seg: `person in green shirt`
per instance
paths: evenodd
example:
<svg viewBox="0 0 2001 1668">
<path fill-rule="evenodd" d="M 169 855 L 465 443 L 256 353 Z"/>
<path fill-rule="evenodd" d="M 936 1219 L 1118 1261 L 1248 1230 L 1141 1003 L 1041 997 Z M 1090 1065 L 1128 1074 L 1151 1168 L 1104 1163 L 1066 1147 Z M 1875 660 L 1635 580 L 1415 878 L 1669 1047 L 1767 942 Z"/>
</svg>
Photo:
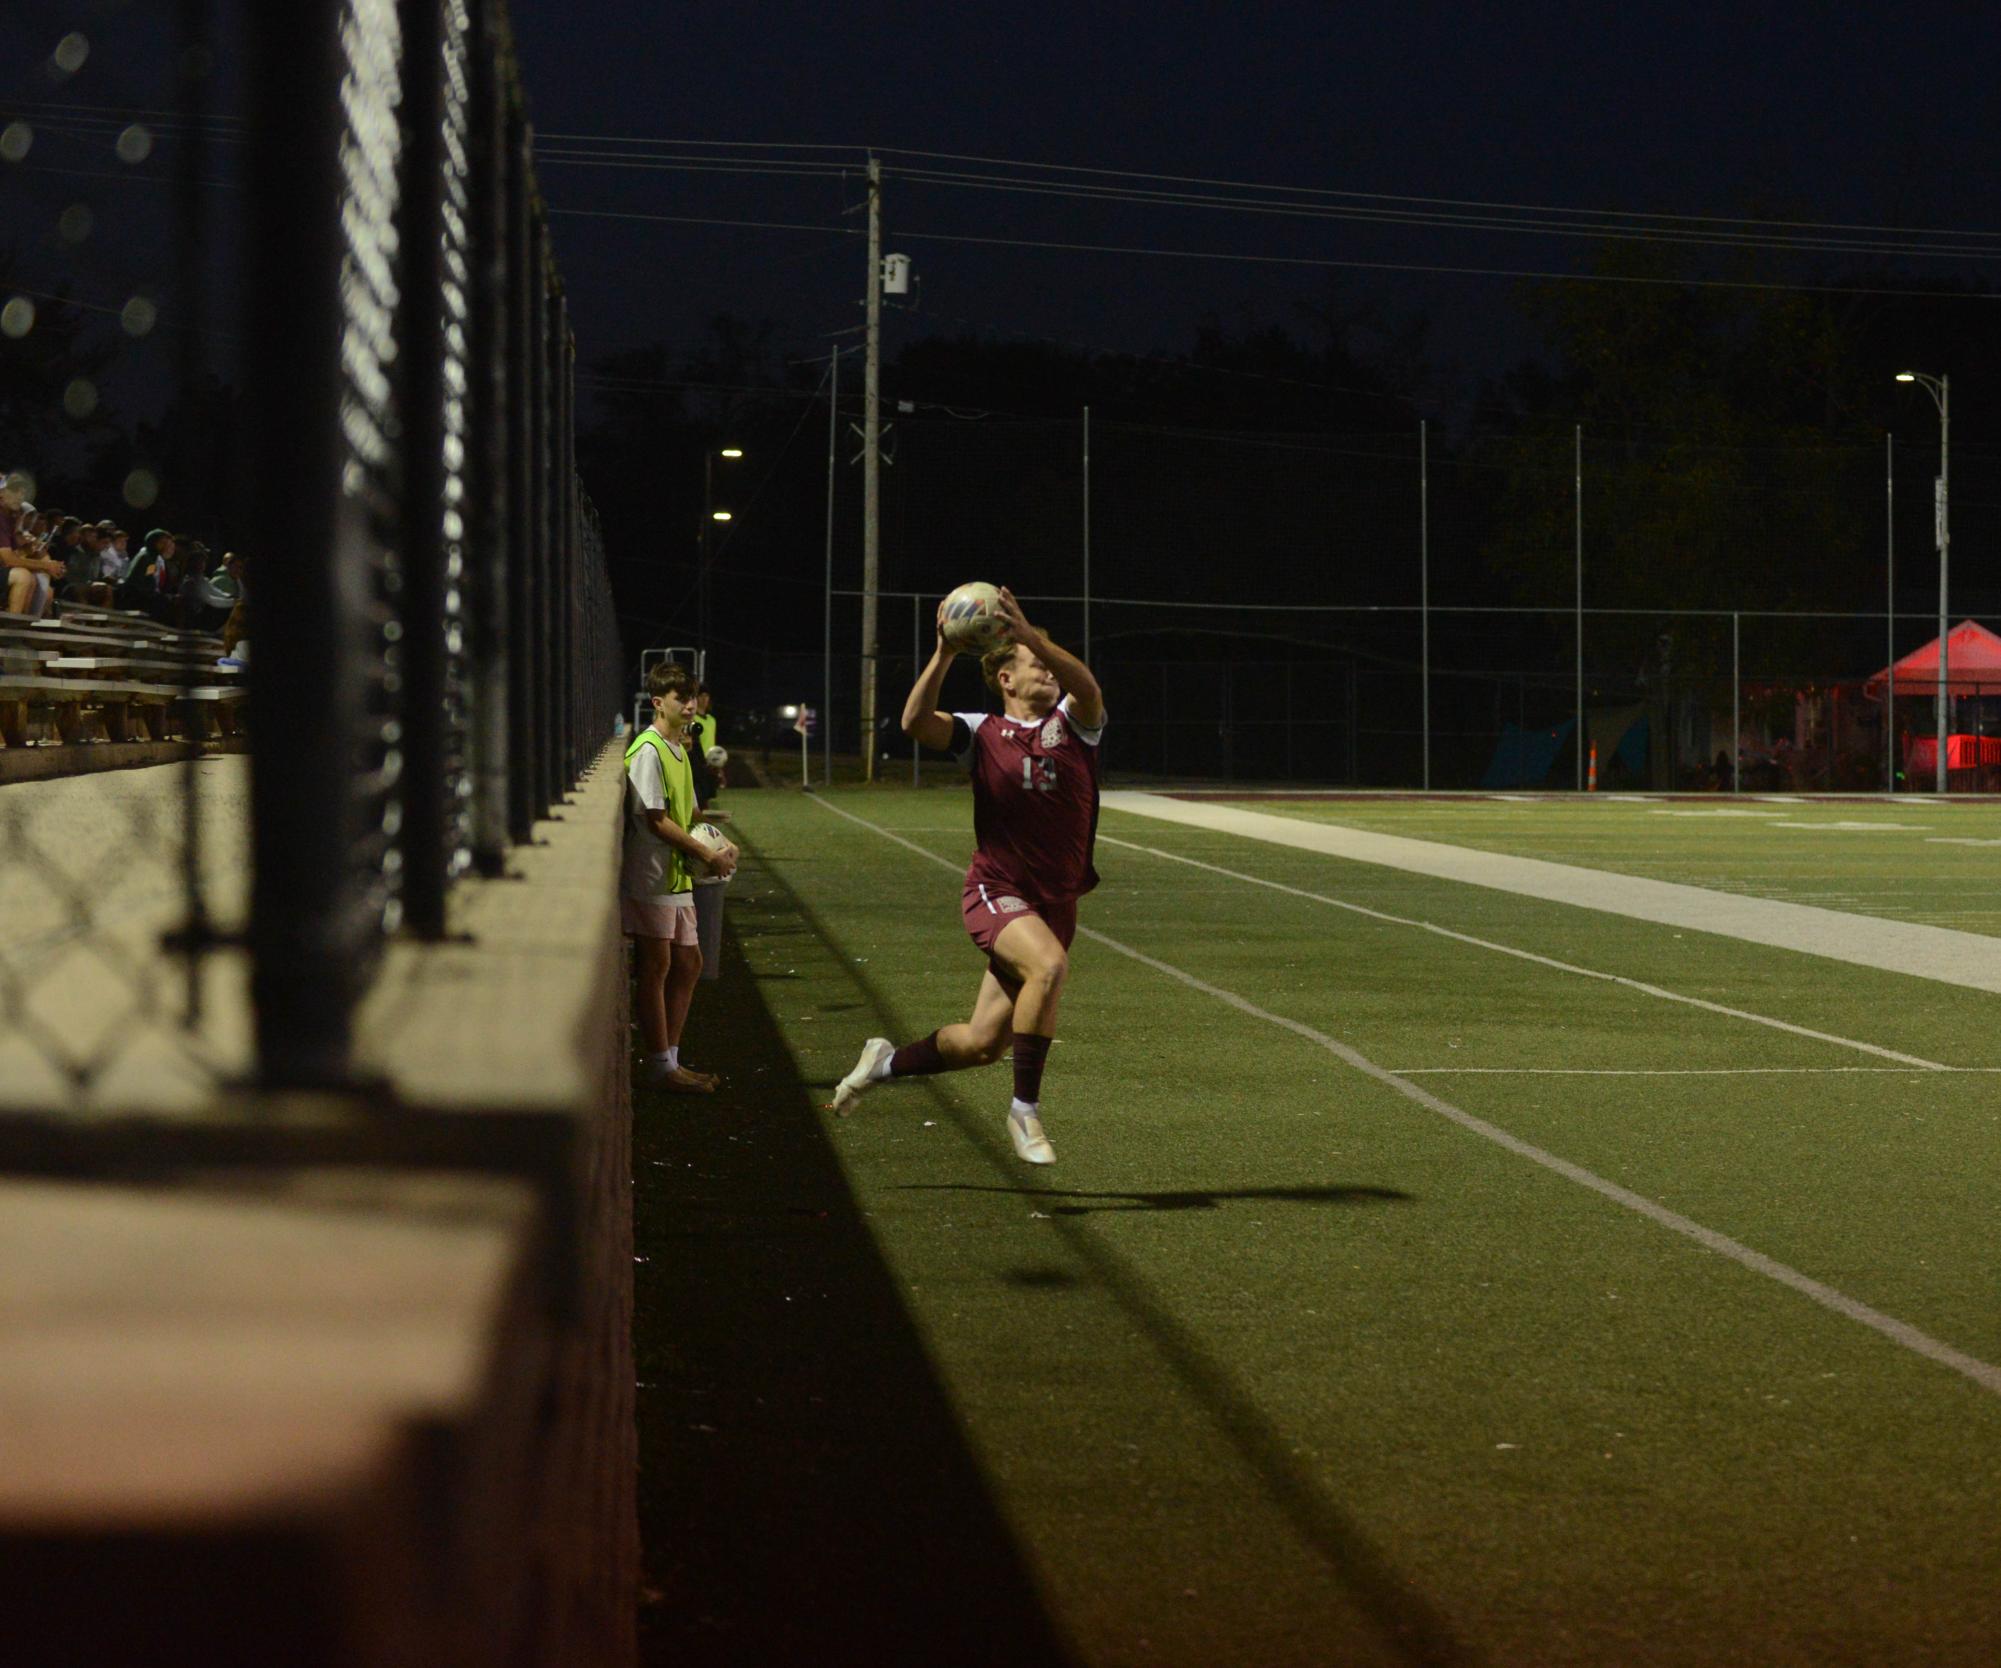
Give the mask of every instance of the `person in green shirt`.
<svg viewBox="0 0 2001 1668">
<path fill-rule="evenodd" d="M 720 744 L 718 722 L 712 711 L 712 696 L 705 682 L 697 686 L 693 713 L 689 720 L 689 732 L 691 739 L 690 760 L 694 775 L 698 806 L 717 820 L 726 820 L 727 812 L 709 812 L 709 808 L 726 783 L 726 772 L 708 764 L 708 752 Z"/>
<path fill-rule="evenodd" d="M 689 834 L 698 816 L 685 724 L 694 707 L 695 682 L 685 667 L 665 661 L 652 667 L 646 682 L 655 717 L 626 748 L 626 822 L 620 886 L 621 924 L 635 946 L 636 978 L 635 1005 L 647 1053 L 640 1080 L 678 1093 L 713 1093 L 716 1078 L 685 1066 L 680 1059 L 681 1038 L 703 963 L 695 922 L 693 879 L 698 872 L 728 878 L 737 864 L 733 845 L 712 854 Z"/>
</svg>

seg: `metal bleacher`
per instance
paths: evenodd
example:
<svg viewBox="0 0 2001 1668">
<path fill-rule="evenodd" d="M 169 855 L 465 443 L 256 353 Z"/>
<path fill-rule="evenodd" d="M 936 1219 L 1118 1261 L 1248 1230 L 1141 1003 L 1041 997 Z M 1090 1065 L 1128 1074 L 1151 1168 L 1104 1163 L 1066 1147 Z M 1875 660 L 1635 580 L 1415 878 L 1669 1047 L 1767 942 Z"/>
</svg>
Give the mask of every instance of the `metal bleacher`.
<svg viewBox="0 0 2001 1668">
<path fill-rule="evenodd" d="M 0 749 L 89 747 L 93 744 L 227 738 L 237 734 L 244 669 L 222 661 L 221 640 L 211 634 L 170 629 L 141 613 L 71 608 L 57 618 L 34 621 L 18 616 L 0 616 Z"/>
</svg>

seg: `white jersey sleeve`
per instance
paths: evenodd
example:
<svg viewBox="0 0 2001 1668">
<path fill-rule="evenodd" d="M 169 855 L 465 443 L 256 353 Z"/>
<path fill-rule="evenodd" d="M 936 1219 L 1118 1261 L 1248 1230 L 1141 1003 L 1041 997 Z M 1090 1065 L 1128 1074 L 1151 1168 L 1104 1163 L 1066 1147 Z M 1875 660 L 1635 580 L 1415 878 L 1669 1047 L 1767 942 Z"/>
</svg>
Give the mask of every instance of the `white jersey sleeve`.
<svg viewBox="0 0 2001 1668">
<path fill-rule="evenodd" d="M 1087 729 L 1075 720 L 1073 706 L 1073 698 L 1066 694 L 1059 704 L 1058 710 L 1062 713 L 1071 731 L 1084 743 L 1091 746 L 1097 746 L 1101 740 L 1104 728 L 1104 720 L 1095 728 Z"/>
<path fill-rule="evenodd" d="M 628 777 L 638 804 L 648 810 L 664 810 L 666 806 L 664 779 L 657 751 L 652 745 L 642 745 L 634 755 L 628 770 Z"/>
</svg>

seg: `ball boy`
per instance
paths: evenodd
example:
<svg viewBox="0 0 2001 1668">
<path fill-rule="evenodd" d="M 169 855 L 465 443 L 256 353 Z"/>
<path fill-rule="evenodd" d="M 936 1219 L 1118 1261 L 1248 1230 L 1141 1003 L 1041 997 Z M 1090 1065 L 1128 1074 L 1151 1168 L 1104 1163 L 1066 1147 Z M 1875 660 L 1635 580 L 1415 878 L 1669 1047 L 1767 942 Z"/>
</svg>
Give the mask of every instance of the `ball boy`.
<svg viewBox="0 0 2001 1668">
<path fill-rule="evenodd" d="M 712 1093 L 717 1079 L 681 1064 L 680 1042 L 702 965 L 692 890 L 694 874 L 704 869 L 727 879 L 737 865 L 734 845 L 712 855 L 689 834 L 697 808 L 684 725 L 694 707 L 696 682 L 685 667 L 664 661 L 651 668 L 646 684 L 655 716 L 626 749 L 626 824 L 620 890 L 621 925 L 636 947 L 636 1008 L 647 1053 L 640 1080 L 676 1093 Z"/>
</svg>

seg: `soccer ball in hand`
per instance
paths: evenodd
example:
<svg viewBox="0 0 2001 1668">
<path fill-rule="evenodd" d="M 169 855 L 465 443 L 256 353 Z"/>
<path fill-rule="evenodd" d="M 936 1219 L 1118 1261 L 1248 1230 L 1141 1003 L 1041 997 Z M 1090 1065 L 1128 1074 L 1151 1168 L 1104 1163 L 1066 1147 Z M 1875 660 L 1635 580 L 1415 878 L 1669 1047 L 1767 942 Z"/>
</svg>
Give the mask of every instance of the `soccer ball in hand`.
<svg viewBox="0 0 2001 1668">
<path fill-rule="evenodd" d="M 719 853 L 726 849 L 731 849 L 732 844 L 719 828 L 711 822 L 704 821 L 694 824 L 689 830 L 689 835 L 711 853 Z M 725 878 L 710 876 L 716 879 Z"/>
<path fill-rule="evenodd" d="M 944 600 L 942 633 L 948 645 L 961 652 L 982 653 L 1006 640 L 1007 622 L 1000 610 L 998 589 L 991 584 L 974 581 L 958 586 Z"/>
</svg>

